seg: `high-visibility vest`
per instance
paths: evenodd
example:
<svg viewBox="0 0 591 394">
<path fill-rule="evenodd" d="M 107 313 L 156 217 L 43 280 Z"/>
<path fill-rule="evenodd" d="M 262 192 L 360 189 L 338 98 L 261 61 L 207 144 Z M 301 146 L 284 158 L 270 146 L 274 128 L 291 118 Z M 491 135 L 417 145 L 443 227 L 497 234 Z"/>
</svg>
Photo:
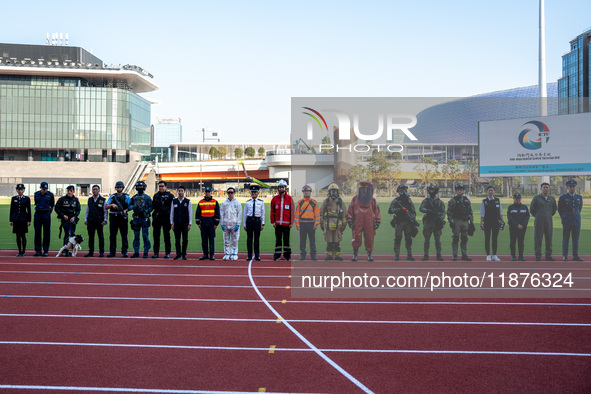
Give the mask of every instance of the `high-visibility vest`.
<svg viewBox="0 0 591 394">
<path fill-rule="evenodd" d="M 201 211 L 201 216 L 205 218 L 206 217 L 214 217 L 215 213 L 215 211 L 216 201 L 212 199 L 208 201 L 203 199 L 199 202 L 199 206 Z"/>
</svg>

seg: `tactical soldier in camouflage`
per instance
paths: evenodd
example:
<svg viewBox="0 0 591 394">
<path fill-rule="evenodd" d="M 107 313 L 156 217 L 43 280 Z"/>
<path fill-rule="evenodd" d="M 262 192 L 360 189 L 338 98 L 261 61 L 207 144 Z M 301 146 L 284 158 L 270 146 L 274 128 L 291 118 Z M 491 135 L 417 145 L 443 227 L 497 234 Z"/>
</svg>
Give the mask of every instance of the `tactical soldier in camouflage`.
<svg viewBox="0 0 591 394">
<path fill-rule="evenodd" d="M 470 200 L 464 195 L 465 189 L 463 184 L 458 184 L 455 186 L 456 194 L 448 203 L 447 215 L 450 226 L 453 232 L 452 247 L 453 261 L 457 261 L 458 249 L 458 245 L 461 236 L 461 240 L 460 247 L 462 255 L 461 259 L 467 261 L 473 260 L 467 255 L 467 250 L 468 236 L 469 232 L 473 232 L 473 213 Z"/>
</svg>

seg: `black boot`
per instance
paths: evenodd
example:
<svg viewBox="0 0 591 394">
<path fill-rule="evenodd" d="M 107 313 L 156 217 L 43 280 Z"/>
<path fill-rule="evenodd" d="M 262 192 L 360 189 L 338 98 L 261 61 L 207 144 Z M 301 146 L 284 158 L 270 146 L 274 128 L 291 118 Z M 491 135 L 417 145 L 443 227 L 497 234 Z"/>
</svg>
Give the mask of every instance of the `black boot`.
<svg viewBox="0 0 591 394">
<path fill-rule="evenodd" d="M 425 254 L 422 259 L 422 261 L 425 261 L 429 260 L 429 255 L 427 254 Z"/>
<path fill-rule="evenodd" d="M 373 262 L 374 261 L 372 257 L 372 252 L 368 252 L 368 260 L 369 262 Z"/>
<path fill-rule="evenodd" d="M 356 262 L 358 259 L 358 250 L 356 249 L 354 249 L 353 253 L 353 257 L 351 261 Z"/>
<path fill-rule="evenodd" d="M 444 261 L 444 260 L 441 255 L 442 254 L 437 254 L 436 259 L 438 261 Z"/>
<path fill-rule="evenodd" d="M 467 254 L 463 254 L 462 256 L 462 260 L 467 261 L 472 261 L 472 260 Z"/>
<path fill-rule="evenodd" d="M 396 253 L 394 260 L 395 261 L 399 261 L 400 259 L 399 255 L 397 254 Z"/>
<path fill-rule="evenodd" d="M 415 261 L 414 256 L 413 258 L 412 254 L 407 254 L 407 260 L 411 261 Z"/>
</svg>

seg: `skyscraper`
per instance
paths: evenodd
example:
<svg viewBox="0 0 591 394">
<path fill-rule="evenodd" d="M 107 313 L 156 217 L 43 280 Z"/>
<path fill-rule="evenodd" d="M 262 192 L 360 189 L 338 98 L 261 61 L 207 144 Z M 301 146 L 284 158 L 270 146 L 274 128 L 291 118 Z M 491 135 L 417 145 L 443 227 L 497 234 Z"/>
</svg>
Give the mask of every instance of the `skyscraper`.
<svg viewBox="0 0 591 394">
<path fill-rule="evenodd" d="M 153 138 L 151 152 L 151 160 L 167 161 L 171 161 L 171 153 L 170 145 L 173 144 L 182 142 L 182 127 L 180 118 L 158 118 L 157 123 L 153 125 Z"/>
<path fill-rule="evenodd" d="M 569 114 L 574 113 L 589 112 L 589 98 L 591 95 L 590 73 L 591 63 L 590 59 L 591 55 L 589 48 L 591 44 L 591 28 L 570 41 L 570 52 L 562 56 L 562 77 L 558 81 L 559 109 L 559 114 Z"/>
</svg>

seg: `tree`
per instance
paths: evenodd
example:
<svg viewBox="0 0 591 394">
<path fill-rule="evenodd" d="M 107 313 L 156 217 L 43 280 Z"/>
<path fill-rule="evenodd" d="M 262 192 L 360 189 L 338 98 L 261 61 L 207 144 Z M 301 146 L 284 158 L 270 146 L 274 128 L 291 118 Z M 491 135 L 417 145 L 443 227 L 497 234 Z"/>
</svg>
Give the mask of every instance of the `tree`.
<svg viewBox="0 0 591 394">
<path fill-rule="evenodd" d="M 214 159 L 218 157 L 219 153 L 218 151 L 215 147 L 211 147 L 209 151 L 209 156 Z"/>
<path fill-rule="evenodd" d="M 420 183 L 425 187 L 432 183 L 439 175 L 438 168 L 438 163 L 432 159 L 424 156 L 414 168 L 414 171 L 417 172 L 420 179 Z"/>
<path fill-rule="evenodd" d="M 328 135 L 324 137 L 323 136 L 321 143 L 321 144 L 326 145 L 332 145 L 330 137 Z M 334 152 L 334 148 L 327 149 L 325 148 L 323 149 L 322 149 L 321 153 L 324 152 L 328 154 L 333 154 Z"/>
<path fill-rule="evenodd" d="M 452 181 L 452 188 L 454 188 L 457 181 L 462 179 L 462 173 L 460 167 L 460 162 L 455 159 L 450 159 L 442 168 L 442 173 L 446 180 L 446 187 L 448 179 Z"/>
<path fill-rule="evenodd" d="M 240 148 L 235 148 L 234 153 L 235 158 L 237 159 L 241 159 L 242 158 L 244 153 L 242 149 Z"/>
<path fill-rule="evenodd" d="M 351 167 L 349 174 L 344 186 L 345 192 L 347 194 L 352 195 L 356 194 L 357 190 L 357 185 L 359 181 L 364 180 L 371 180 L 371 174 L 369 170 L 366 166 L 360 164 L 355 166 Z"/>
<path fill-rule="evenodd" d="M 266 152 L 264 148 L 263 147 L 259 147 L 258 152 L 258 156 L 260 157 L 264 157 Z"/>
<path fill-rule="evenodd" d="M 251 158 L 255 156 L 255 152 L 254 148 L 250 147 L 247 147 L 244 152 L 245 156 Z"/>
<path fill-rule="evenodd" d="M 385 152 L 381 152 L 374 150 L 372 155 L 368 160 L 368 169 L 371 175 L 376 191 L 388 190 L 388 196 L 392 196 L 392 190 L 394 186 L 399 184 L 400 180 L 399 181 L 401 170 L 400 163 L 389 160 L 388 156 Z"/>
<path fill-rule="evenodd" d="M 228 150 L 226 146 L 220 146 L 218 150 L 218 151 L 220 158 L 225 159 L 228 153 Z"/>
<path fill-rule="evenodd" d="M 499 193 L 503 194 L 503 178 L 501 177 L 495 177 L 491 179 L 490 185 L 494 187 L 495 191 L 496 192 L 501 192 Z"/>
<path fill-rule="evenodd" d="M 469 192 L 472 193 L 475 189 L 479 176 L 479 164 L 478 159 L 474 159 L 473 161 L 469 161 L 465 166 L 465 172 L 466 174 L 467 172 L 470 183 L 470 188 Z"/>
<path fill-rule="evenodd" d="M 529 177 L 527 181 L 527 184 L 531 186 L 532 186 L 533 192 L 535 194 L 537 190 L 538 181 L 538 177 L 537 176 L 535 177 Z"/>
</svg>

